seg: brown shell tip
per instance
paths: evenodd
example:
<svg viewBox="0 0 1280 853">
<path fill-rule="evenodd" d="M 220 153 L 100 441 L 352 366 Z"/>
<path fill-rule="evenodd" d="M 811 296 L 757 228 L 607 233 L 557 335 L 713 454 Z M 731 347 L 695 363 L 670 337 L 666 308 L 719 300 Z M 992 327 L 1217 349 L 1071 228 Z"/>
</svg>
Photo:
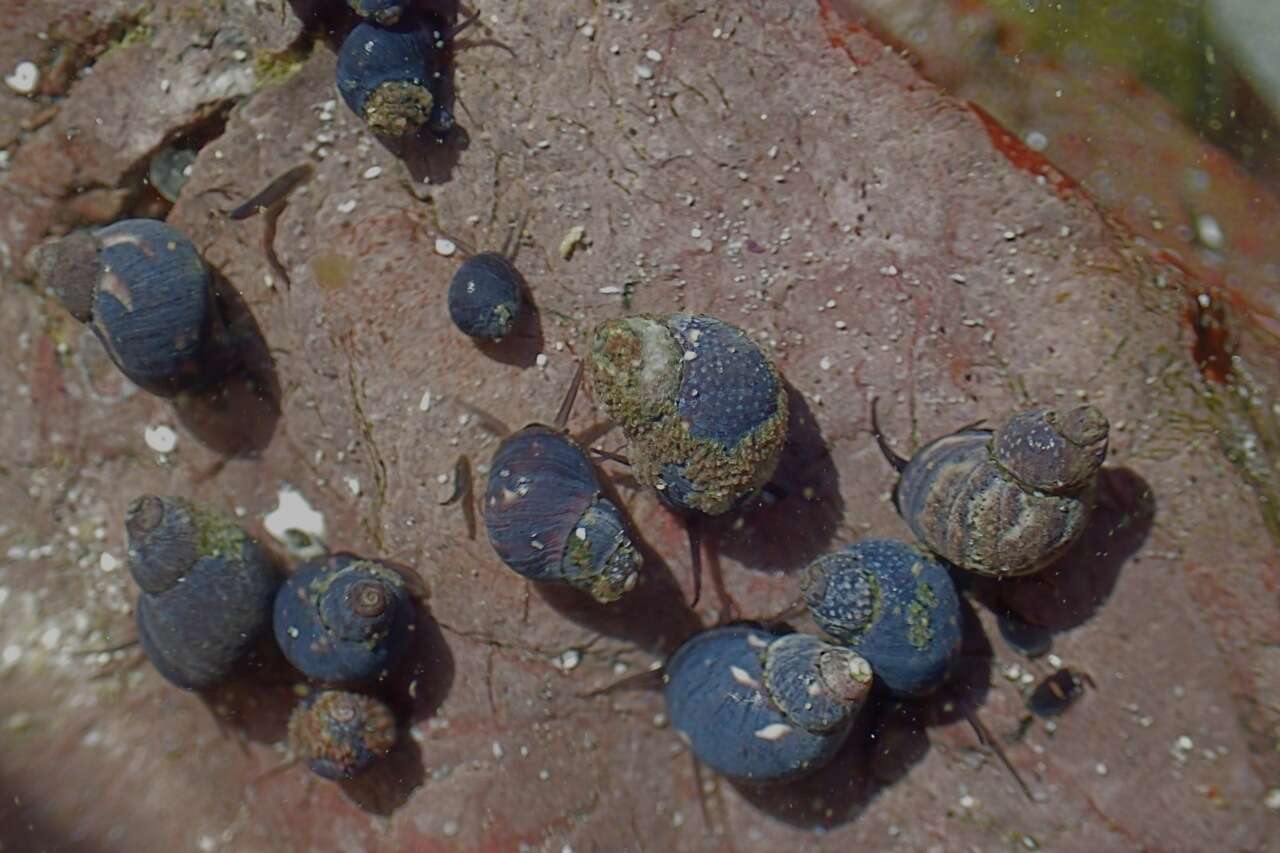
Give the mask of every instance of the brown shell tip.
<svg viewBox="0 0 1280 853">
<path fill-rule="evenodd" d="M 81 230 L 38 246 L 27 258 L 38 287 L 49 292 L 80 322 L 89 322 L 92 317 L 94 291 L 101 274 L 97 241 L 89 231 Z"/>
</svg>

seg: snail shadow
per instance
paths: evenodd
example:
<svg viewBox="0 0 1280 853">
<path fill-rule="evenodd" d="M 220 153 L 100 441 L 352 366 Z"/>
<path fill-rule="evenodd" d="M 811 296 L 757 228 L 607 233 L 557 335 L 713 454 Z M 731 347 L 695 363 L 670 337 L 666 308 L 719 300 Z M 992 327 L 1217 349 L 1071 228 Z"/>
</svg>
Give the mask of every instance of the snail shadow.
<svg viewBox="0 0 1280 853">
<path fill-rule="evenodd" d="M 426 782 L 426 771 L 420 747 L 409 734 L 406 727 L 402 726 L 391 752 L 375 761 L 363 772 L 351 779 L 341 780 L 338 784 L 350 801 L 365 812 L 382 817 L 390 817 L 408 801 L 414 791 Z"/>
<path fill-rule="evenodd" d="M 504 364 L 521 368 L 528 368 L 536 365 L 538 355 L 545 351 L 545 340 L 541 319 L 541 313 L 523 276 L 516 271 L 525 310 L 520 312 L 520 318 L 512 332 L 500 341 L 476 341 L 476 348 L 487 357 Z"/>
<path fill-rule="evenodd" d="M 219 372 L 225 374 L 216 383 L 199 391 L 183 393 L 173 399 L 175 416 L 188 432 L 208 448 L 225 457 L 249 456 L 261 452 L 269 444 L 281 415 L 281 390 L 273 359 L 260 327 L 247 304 L 227 279 L 214 269 L 212 273 L 214 297 L 228 332 L 225 346 L 217 357 Z"/>
<path fill-rule="evenodd" d="M 418 602 L 412 644 L 403 660 L 383 686 L 388 703 L 399 719 L 415 724 L 433 716 L 447 698 L 455 677 L 455 663 L 451 652 L 440 628 L 424 603 Z"/>
<path fill-rule="evenodd" d="M 830 763 L 812 774 L 790 783 L 765 787 L 733 782 L 739 793 L 757 808 L 793 826 L 815 829 L 831 829 L 858 818 L 883 790 L 905 779 L 928 754 L 931 744 L 927 728 L 964 719 L 984 702 L 988 690 L 992 648 L 973 609 L 961 599 L 962 647 L 944 682 L 931 694 L 918 698 L 895 697 L 878 679 L 841 750 Z"/>
<path fill-rule="evenodd" d="M 827 550 L 844 515 L 845 505 L 840 488 L 839 476 L 828 445 L 803 394 L 787 383 L 790 413 L 787 442 L 773 478 L 759 497 L 740 513 L 706 520 L 704 531 L 717 542 L 720 553 L 756 570 L 792 572 L 802 568 Z"/>
<path fill-rule="evenodd" d="M 301 677 L 288 662 L 268 632 L 226 681 L 198 694 L 220 727 L 226 731 L 253 743 L 274 744 L 286 739 L 289 718 L 300 699 L 295 687 L 302 682 Z"/>
<path fill-rule="evenodd" d="M 1150 532 L 1156 513 L 1156 501 L 1148 482 L 1128 468 L 1103 468 L 1099 474 L 1098 504 L 1082 537 L 1057 561 L 1042 571 L 1025 577 L 1004 580 L 977 578 L 971 581 L 972 594 L 1001 618 L 1006 635 L 1015 630 L 1015 644 L 1034 649 L 1047 648 L 1047 637 L 1035 637 L 1037 628 L 1050 635 L 1078 626 L 1092 617 L 1109 599 L 1124 565 L 1142 546 Z"/>
</svg>

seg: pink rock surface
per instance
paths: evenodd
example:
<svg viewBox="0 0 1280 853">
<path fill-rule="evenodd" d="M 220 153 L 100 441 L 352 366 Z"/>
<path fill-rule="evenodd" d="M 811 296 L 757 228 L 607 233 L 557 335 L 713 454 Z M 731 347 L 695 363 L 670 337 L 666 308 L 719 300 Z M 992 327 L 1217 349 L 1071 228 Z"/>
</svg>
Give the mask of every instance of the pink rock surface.
<svg viewBox="0 0 1280 853">
<path fill-rule="evenodd" d="M 1197 284 L 1147 256 L 1086 197 L 994 137 L 977 113 L 922 79 L 903 59 L 822 4 L 594 6 L 534 2 L 489 8 L 456 62 L 462 136 L 402 161 L 369 136 L 336 96 L 332 46 L 302 37 L 298 71 L 260 86 L 261 52 L 282 49 L 301 27 L 278 3 L 238 4 L 223 17 L 192 1 L 144 14 L 151 36 L 111 51 L 55 99 L 56 117 L 16 139 L 10 172 L 0 173 L 0 253 L 7 305 L 0 327 L 9 405 L 0 409 L 0 544 L 0 838 L 17 849 L 437 850 L 584 849 L 1263 849 L 1277 826 L 1263 801 L 1280 774 L 1280 620 L 1274 515 L 1275 347 L 1242 333 L 1229 387 L 1203 378 L 1184 313 Z M 608 469 L 650 555 L 642 588 L 613 609 L 530 587 L 498 562 L 482 534 L 472 540 L 458 506 L 441 506 L 457 454 L 485 463 L 498 443 L 468 410 L 477 406 L 513 426 L 552 417 L 594 322 L 629 311 L 709 311 L 746 328 L 775 356 L 799 411 L 775 504 L 713 526 L 725 589 L 746 619 L 787 610 L 807 559 L 863 535 L 908 536 L 887 498 L 893 477 L 866 431 L 871 396 L 902 451 L 964 424 L 1035 402 L 1091 400 L 1114 424 L 1104 519 L 1063 571 L 975 596 L 1013 601 L 1056 629 L 1054 653 L 1097 685 L 1051 727 L 1025 713 L 1019 671 L 1047 676 L 1050 664 L 1018 658 L 983 605 L 956 687 L 930 704 L 880 708 L 830 770 L 787 789 L 749 792 L 697 772 L 651 691 L 591 692 L 647 668 L 724 610 L 710 590 L 695 614 L 684 526 L 616 469 Z M 124 569 L 123 510 L 141 492 L 180 494 L 237 511 L 257 536 L 286 483 L 324 513 L 328 544 L 410 565 L 423 579 L 439 634 L 424 639 L 424 668 L 403 748 L 370 778 L 338 787 L 281 763 L 288 685 L 270 682 L 227 688 L 207 704 L 168 685 L 134 654 L 84 655 L 131 637 L 133 588 Z M 92 337 L 27 282 L 22 259 L 39 240 L 71 224 L 135 211 L 138 174 L 168 135 L 233 102 L 222 131 L 202 151 L 168 222 L 186 231 L 240 294 L 274 357 L 279 416 L 247 395 L 180 408 L 125 387 Z M 450 325 L 443 292 L 459 259 L 435 252 L 439 235 L 493 248 L 523 211 L 530 214 L 518 261 L 539 307 L 540 335 L 482 353 Z M 262 218 L 230 222 L 222 213 L 300 161 L 316 171 L 283 211 L 273 246 L 293 285 L 280 283 L 262 251 Z M 975 706 L 1037 797 L 1029 802 L 947 699 Z M 30 36 L 51 26 L 50 10 L 24 6 L 14 24 Z M 178 430 L 173 453 L 149 450 L 143 430 L 161 424 Z M 605 418 L 581 399 L 570 426 L 581 433 Z M 558 245 L 575 225 L 587 243 L 565 260 Z M 0 67 L 24 58 L 20 41 L 0 41 Z M 94 15 L 120 18 L 128 4 L 94 4 Z M 76 206 L 97 189 L 115 201 Z"/>
</svg>

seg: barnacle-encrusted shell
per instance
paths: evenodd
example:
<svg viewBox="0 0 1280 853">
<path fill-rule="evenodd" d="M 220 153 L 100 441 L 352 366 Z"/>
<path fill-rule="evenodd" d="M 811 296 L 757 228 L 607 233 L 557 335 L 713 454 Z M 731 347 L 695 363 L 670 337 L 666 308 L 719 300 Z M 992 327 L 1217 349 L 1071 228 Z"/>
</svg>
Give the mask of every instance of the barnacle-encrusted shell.
<svg viewBox="0 0 1280 853">
<path fill-rule="evenodd" d="M 363 119 L 372 131 L 382 136 L 399 137 L 411 133 L 426 124 L 436 103 L 435 90 L 439 77 L 437 35 L 420 22 L 404 20 L 392 27 L 384 27 L 364 21 L 353 29 L 340 48 L 337 67 L 337 84 L 340 93 L 350 109 Z"/>
<path fill-rule="evenodd" d="M 928 692 L 942 681 L 961 644 L 960 603 L 947 570 L 935 560 L 902 541 L 872 538 L 819 558 L 807 567 L 800 581 L 804 598 L 818 625 L 833 638 L 852 647 L 868 661 L 875 672 L 892 691 L 911 695 Z"/>
<path fill-rule="evenodd" d="M 129 571 L 141 589 L 137 607 L 137 624 L 141 646 L 158 671 L 173 684 L 186 689 L 205 689 L 227 676 L 237 662 L 270 625 L 271 603 L 280 580 L 266 552 L 246 533 L 222 514 L 179 498 L 146 495 L 133 501 L 126 516 Z"/>
<path fill-rule="evenodd" d="M 835 755 L 847 737 L 860 700 L 850 701 L 843 719 L 833 720 L 830 705 L 822 704 L 822 710 L 806 709 L 800 694 L 816 687 L 819 695 L 832 699 L 826 679 L 813 675 L 814 658 L 790 642 L 775 652 L 772 688 L 766 674 L 767 654 L 778 638 L 767 632 L 742 625 L 712 629 L 693 636 L 678 650 L 664 668 L 664 695 L 671 724 L 699 759 L 726 776 L 752 782 L 772 782 L 798 778 L 823 766 Z M 783 708 L 799 709 L 801 721 L 788 716 Z M 808 730 L 801 722 L 830 724 Z M 780 692 L 776 684 L 780 679 L 785 685 Z"/>
<path fill-rule="evenodd" d="M 626 433 L 637 480 L 657 488 L 665 501 L 679 508 L 715 515 L 729 511 L 761 488 L 773 474 L 787 437 L 788 407 L 785 387 L 774 365 L 741 329 L 710 316 L 677 314 L 664 317 L 640 315 L 608 321 L 595 329 L 588 369 L 596 395 Z"/>
<path fill-rule="evenodd" d="M 306 561 L 280 588 L 275 600 L 274 631 L 278 644 L 290 662 L 308 677 L 325 683 L 361 683 L 387 676 L 408 648 L 414 623 L 413 606 L 398 572 L 374 560 L 365 560 L 349 554 L 337 554 Z"/>
<path fill-rule="evenodd" d="M 468 336 L 484 340 L 499 340 L 510 334 L 519 320 L 523 303 L 519 274 L 505 257 L 497 253 L 480 253 L 468 258 L 459 268 L 450 282 L 447 301 L 452 321 Z"/>
<path fill-rule="evenodd" d="M 316 773 L 325 778 L 335 780 L 349 778 L 358 774 L 374 760 L 390 751 L 396 741 L 396 724 L 390 708 L 376 698 L 351 692 L 329 690 L 311 694 L 291 714 L 288 725 L 289 748 Z"/>
<path fill-rule="evenodd" d="M 1084 532 L 1096 500 L 1097 471 L 1106 453 L 1107 427 L 1105 418 L 1094 407 L 1084 407 L 1062 415 L 1047 409 L 1016 415 L 994 432 L 972 429 L 939 438 L 918 451 L 902 472 L 896 494 L 901 513 L 917 537 L 938 555 L 968 570 L 991 576 L 1017 576 L 1037 571 L 1055 560 Z"/>
<path fill-rule="evenodd" d="M 541 425 L 530 425 L 503 441 L 493 459 L 484 500 L 484 516 L 489 538 L 500 558 L 517 573 L 536 581 L 560 581 L 588 592 L 601 602 L 611 602 L 634 587 L 642 560 L 628 535 L 618 508 L 602 492 L 594 469 L 582 449 L 563 433 Z"/>
<path fill-rule="evenodd" d="M 73 316 L 91 327 L 119 369 L 134 383 L 154 394 L 169 395 L 198 388 L 220 378 L 229 366 L 218 359 L 226 331 L 212 294 L 210 272 L 193 244 L 181 233 L 158 220 L 128 219 L 89 231 L 79 231 L 39 248 L 32 258 L 39 283 L 51 291 Z"/>
</svg>

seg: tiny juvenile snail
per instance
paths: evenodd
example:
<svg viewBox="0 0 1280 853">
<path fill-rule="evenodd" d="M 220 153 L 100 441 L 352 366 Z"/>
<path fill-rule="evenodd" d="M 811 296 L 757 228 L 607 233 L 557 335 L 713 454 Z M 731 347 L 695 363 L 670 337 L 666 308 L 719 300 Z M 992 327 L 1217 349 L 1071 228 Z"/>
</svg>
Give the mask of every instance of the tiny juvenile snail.
<svg viewBox="0 0 1280 853">
<path fill-rule="evenodd" d="M 524 224 L 524 217 L 511 232 L 501 252 L 470 252 L 452 278 L 448 289 L 447 302 L 451 318 L 460 331 L 477 340 L 498 341 L 512 333 L 525 314 L 524 280 L 514 265 L 514 255 Z"/>
<path fill-rule="evenodd" d="M 827 764 L 842 746 L 871 686 L 872 673 L 867 661 L 852 651 L 803 634 L 776 635 L 756 628 L 738 625 L 716 628 L 695 635 L 683 644 L 664 667 L 664 695 L 671 725 L 688 743 L 697 758 L 727 777 L 757 783 L 784 781 L 803 776 Z"/>
<path fill-rule="evenodd" d="M 156 669 L 170 682 L 185 689 L 204 689 L 222 680 L 270 625 L 272 600 L 280 579 L 266 552 L 238 526 L 218 512 L 179 498 L 148 495 L 133 500 L 126 517 L 129 571 L 141 590 L 136 615 L 140 644 Z"/>
<path fill-rule="evenodd" d="M 1032 574 L 1055 560 L 1084 532 L 1095 503 L 1098 471 L 1106 456 L 1109 426 L 1106 417 L 1092 405 L 1069 410 L 1037 409 L 1013 415 L 994 430 L 968 428 L 928 443 L 909 460 L 894 455 L 881 432 L 872 407 L 873 431 L 882 452 L 901 475 L 894 492 L 896 506 L 916 536 L 933 552 L 961 568 L 994 578 Z"/>
<path fill-rule="evenodd" d="M 486 529 L 495 551 L 506 565 L 529 580 L 562 582 L 586 591 L 601 603 L 613 602 L 635 586 L 642 559 L 631 541 L 619 508 L 603 494 L 596 472 L 584 450 L 566 434 L 565 426 L 581 377 L 580 365 L 553 426 L 530 424 L 502 441 L 491 463 L 483 507 Z"/>
<path fill-rule="evenodd" d="M 291 714 L 288 724 L 288 744 L 293 753 L 318 775 L 331 780 L 347 779 L 357 775 L 376 759 L 390 751 L 396 740 L 396 722 L 390 709 L 381 701 L 371 696 L 336 690 L 324 690 L 312 694 L 303 700 Z"/>
<path fill-rule="evenodd" d="M 429 20 L 406 12 L 386 27 L 366 20 L 354 27 L 340 47 L 336 75 L 338 90 L 349 108 L 360 117 L 375 134 L 390 138 L 409 136 L 424 126 L 443 136 L 452 128 L 453 119 L 440 97 L 445 82 L 446 48 L 447 42 L 477 19 L 477 15 L 446 30 L 439 29 Z M 364 8 L 379 7 L 383 9 L 397 4 L 364 2 Z"/>
<path fill-rule="evenodd" d="M 403 579 L 397 571 L 375 560 L 362 559 L 351 554 L 339 553 L 311 559 L 301 564 L 279 589 L 275 598 L 273 624 L 277 643 L 291 664 L 310 679 L 329 684 L 365 684 L 387 676 L 407 651 L 414 631 L 415 612 Z"/>
<path fill-rule="evenodd" d="M 213 294 L 211 274 L 194 245 L 183 235 L 163 222 L 147 219 L 128 219 L 100 228 L 78 231 L 39 248 L 32 257 L 38 283 L 48 289 L 75 318 L 88 325 L 102 342 L 113 363 L 134 383 L 155 395 L 170 396 L 205 386 L 221 378 L 233 366 L 228 363 L 227 330 Z"/>
<path fill-rule="evenodd" d="M 942 682 L 961 645 L 960 604 L 951 577 L 940 563 L 904 542 L 886 539 L 868 539 L 817 559 L 806 568 L 801 579 L 802 595 L 817 624 L 829 635 L 854 649 L 869 661 L 877 676 L 896 694 L 924 695 Z"/>
<path fill-rule="evenodd" d="M 675 314 L 666 316 L 639 315 L 608 321 L 595 328 L 588 370 L 596 396 L 622 428 L 629 442 L 629 455 L 639 482 L 656 487 L 662 500 L 674 508 L 718 516 L 738 506 L 765 485 L 774 472 L 787 438 L 788 404 L 785 386 L 770 359 L 741 329 L 710 316 Z"/>
</svg>

